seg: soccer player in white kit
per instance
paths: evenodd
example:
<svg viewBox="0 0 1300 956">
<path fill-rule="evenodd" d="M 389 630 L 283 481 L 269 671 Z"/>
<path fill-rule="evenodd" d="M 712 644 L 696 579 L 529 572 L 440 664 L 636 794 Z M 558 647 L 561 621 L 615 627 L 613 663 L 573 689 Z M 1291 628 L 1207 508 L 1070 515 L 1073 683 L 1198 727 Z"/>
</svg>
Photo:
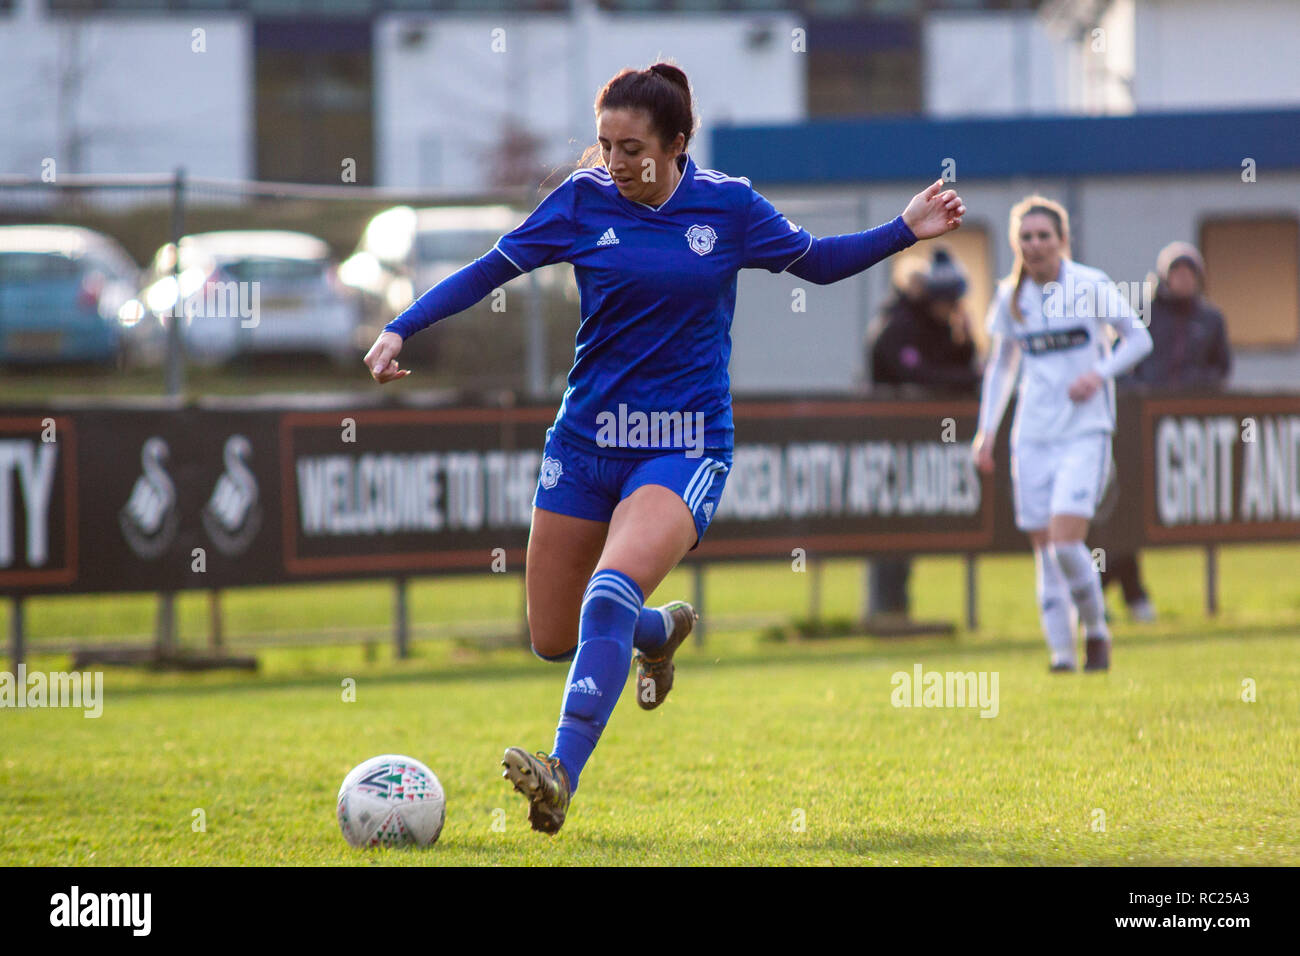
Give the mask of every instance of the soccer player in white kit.
<svg viewBox="0 0 1300 956">
<path fill-rule="evenodd" d="M 978 469 L 986 475 L 994 470 L 992 447 L 1019 371 L 1017 409 L 1011 435 L 1011 469 L 1016 524 L 1031 538 L 1035 557 L 1036 585 L 1041 621 L 1054 673 L 1076 670 L 1074 607 L 1085 632 L 1085 670 L 1102 671 L 1109 669 L 1110 643 L 1100 577 L 1083 539 L 1111 473 L 1111 440 L 1115 425 L 1114 379 L 1136 365 L 1152 350 L 1148 329 L 1106 274 L 1070 259 L 1068 214 L 1061 205 L 1035 194 L 1012 207 L 1009 238 L 1016 257 L 1012 272 L 1000 285 L 987 317 L 990 350 L 983 381 L 978 429 L 972 448 Z M 1112 351 L 1108 327 L 1120 335 L 1119 343 Z"/>
</svg>

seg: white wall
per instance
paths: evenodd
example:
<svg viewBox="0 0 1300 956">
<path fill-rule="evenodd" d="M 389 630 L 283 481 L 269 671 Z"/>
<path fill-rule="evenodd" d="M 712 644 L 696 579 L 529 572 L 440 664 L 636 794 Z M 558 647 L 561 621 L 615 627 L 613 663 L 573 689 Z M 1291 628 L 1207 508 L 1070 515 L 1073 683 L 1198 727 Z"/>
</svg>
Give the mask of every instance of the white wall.
<svg viewBox="0 0 1300 956">
<path fill-rule="evenodd" d="M 982 12 L 937 12 L 924 17 L 922 35 L 924 111 L 931 116 L 992 115 L 1063 112 L 1068 95 L 1068 47 L 1050 34 L 1033 12 L 986 11 Z"/>
<path fill-rule="evenodd" d="M 388 15 L 377 20 L 375 36 L 376 125 L 380 186 L 482 187 L 501 121 L 511 112 L 544 142 L 542 172 L 573 161 L 595 139 L 593 103 L 599 88 L 623 66 L 643 68 L 660 59 L 673 59 L 691 79 L 701 126 L 691 147 L 698 165 L 708 166 L 708 132 L 713 123 L 797 122 L 805 117 L 805 55 L 791 52 L 790 34 L 799 21 L 786 16 L 608 16 L 590 10 L 573 20 L 554 16 L 450 16 Z M 766 23 L 770 28 L 770 42 L 755 50 L 746 44 L 751 30 Z M 402 41 L 418 32 L 424 37 L 408 45 Z"/>
<path fill-rule="evenodd" d="M 1135 30 L 1136 42 L 1134 92 L 1137 110 L 1263 107 L 1300 104 L 1300 58 L 1295 47 L 1300 34 L 1300 3 L 1292 0 L 1143 0 L 1136 4 Z"/>
<path fill-rule="evenodd" d="M 1074 16 L 1081 8 L 1043 6 L 1042 13 L 938 12 L 925 17 L 923 32 L 925 112 L 937 116 L 1054 112 L 1061 113 L 1109 113 L 1283 106 L 1300 103 L 1300 60 L 1295 43 L 1300 34 L 1300 3 L 1295 0 L 1113 0 L 1095 23 Z"/>
<path fill-rule="evenodd" d="M 1256 213 L 1300 216 L 1300 172 L 1273 173 L 1267 186 L 1241 183 L 1239 176 L 1197 174 L 1085 177 L 1073 182 L 1045 177 L 1008 180 L 966 180 L 958 185 L 968 208 L 967 226 L 987 229 L 997 279 L 1011 271 L 1012 253 L 1007 237 L 1010 206 L 1034 191 L 1063 202 L 1071 214 L 1074 258 L 1106 272 L 1114 281 L 1141 282 L 1154 270 L 1157 252 L 1174 239 L 1198 243 L 1201 223 L 1208 218 L 1249 216 Z M 788 275 L 773 276 L 759 269 L 740 272 L 733 333 L 732 382 L 738 392 L 771 390 L 841 391 L 862 381 L 864 330 L 889 295 L 889 264 L 880 263 L 859 276 L 822 288 Z M 819 237 L 866 228 L 892 219 L 924 183 L 882 184 L 860 189 L 766 190 L 755 184 L 783 212 Z M 1300 388 L 1300 349 L 1235 350 L 1230 388 Z M 790 292 L 797 287 L 807 289 L 807 313 L 792 313 Z"/>
<path fill-rule="evenodd" d="M 39 176 L 43 159 L 54 158 L 57 172 L 108 173 L 169 172 L 180 164 L 195 175 L 237 178 L 252 175 L 253 120 L 252 23 L 238 14 L 58 16 L 46 14 L 44 0 L 18 0 L 15 11 L 0 18 L 0 171 Z M 85 134 L 81 168 L 74 170 L 60 130 L 73 129 Z M 77 95 L 61 95 L 60 88 L 79 70 L 82 74 Z M 192 30 L 205 29 L 206 53 L 192 52 Z"/>
</svg>

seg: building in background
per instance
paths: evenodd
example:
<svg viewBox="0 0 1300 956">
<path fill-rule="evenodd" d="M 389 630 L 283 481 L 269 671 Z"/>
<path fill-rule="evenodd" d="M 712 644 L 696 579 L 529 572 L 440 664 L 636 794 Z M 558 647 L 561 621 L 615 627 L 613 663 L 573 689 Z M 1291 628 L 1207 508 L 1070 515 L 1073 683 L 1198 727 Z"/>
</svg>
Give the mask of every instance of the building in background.
<svg viewBox="0 0 1300 956">
<path fill-rule="evenodd" d="M 790 50 L 801 17 L 760 3 L 749 10 L 725 10 L 614 12 L 587 1 L 522 0 L 508 12 L 472 2 L 369 0 L 0 0 L 0 172 L 38 174 L 49 158 L 60 171 L 102 174 L 169 171 L 181 165 L 196 176 L 339 184 L 346 159 L 354 161 L 356 183 L 400 187 L 479 188 L 541 182 L 595 141 L 592 105 L 599 86 L 620 68 L 671 56 L 697 85 L 702 126 L 696 159 L 707 165 L 708 129 L 718 123 L 794 122 L 806 117 L 806 56 Z"/>
<path fill-rule="evenodd" d="M 531 0 L 494 4 L 488 0 L 0 0 L 0 172 L 39 175 L 48 159 L 62 172 L 117 173 L 187 171 L 209 177 L 338 183 L 351 159 L 357 184 L 465 189 L 552 182 L 594 139 L 591 105 L 599 85 L 621 67 L 674 58 L 694 80 L 701 126 L 693 151 L 699 164 L 749 178 L 795 220 L 821 235 L 860 229 L 891 218 L 949 157 L 971 212 L 953 247 L 972 277 L 967 307 L 979 315 L 1011 259 L 1005 232 L 1010 203 L 1032 190 L 1049 192 L 1071 207 L 1077 255 L 1123 281 L 1144 278 L 1158 249 L 1175 238 L 1195 242 L 1207 256 L 1210 295 L 1223 306 L 1236 356 L 1232 387 L 1289 386 L 1300 380 L 1300 164 L 1291 163 L 1300 97 L 1300 61 L 1290 48 L 1300 29 L 1300 2 L 1279 0 Z M 878 268 L 852 280 L 794 295 L 789 278 L 746 272 L 741 280 L 732 376 L 738 390 L 840 390 L 864 381 L 861 346 L 867 323 L 889 291 L 890 271 Z M 1178 153 L 1154 165 L 1144 159 L 1179 136 Z M 966 162 L 981 136 L 994 139 L 979 165 Z M 1103 119 L 1137 123 L 1120 139 Z M 928 151 L 905 148 L 911 140 L 934 143 Z"/>
</svg>

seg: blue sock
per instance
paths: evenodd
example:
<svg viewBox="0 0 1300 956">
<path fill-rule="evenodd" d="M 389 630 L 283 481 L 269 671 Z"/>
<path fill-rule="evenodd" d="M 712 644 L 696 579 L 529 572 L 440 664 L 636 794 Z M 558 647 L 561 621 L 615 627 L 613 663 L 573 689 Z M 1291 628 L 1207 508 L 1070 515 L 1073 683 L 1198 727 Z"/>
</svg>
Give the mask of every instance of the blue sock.
<svg viewBox="0 0 1300 956">
<path fill-rule="evenodd" d="M 580 618 L 578 647 L 568 674 L 568 685 L 563 699 L 562 714 L 556 732 L 553 755 L 559 759 L 569 778 L 571 792 L 576 792 L 579 776 L 591 754 L 614 708 L 626 682 L 631 661 L 633 636 L 642 607 L 643 597 L 637 584 L 627 575 L 612 569 L 603 569 L 592 576 L 585 593 Z"/>
<path fill-rule="evenodd" d="M 667 642 L 669 624 L 665 619 L 665 615 L 657 608 L 642 607 L 637 622 L 633 640 L 634 648 L 646 652 L 652 652 L 662 647 Z"/>
</svg>

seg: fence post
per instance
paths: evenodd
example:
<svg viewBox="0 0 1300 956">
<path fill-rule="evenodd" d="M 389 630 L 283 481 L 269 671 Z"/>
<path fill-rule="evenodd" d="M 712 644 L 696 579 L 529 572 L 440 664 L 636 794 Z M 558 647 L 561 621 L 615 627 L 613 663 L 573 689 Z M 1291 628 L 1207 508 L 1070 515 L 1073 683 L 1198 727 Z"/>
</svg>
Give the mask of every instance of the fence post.
<svg viewBox="0 0 1300 956">
<path fill-rule="evenodd" d="M 215 651 L 221 650 L 224 642 L 222 605 L 221 600 L 221 593 L 219 589 L 212 589 L 208 591 L 209 599 L 210 647 Z"/>
<path fill-rule="evenodd" d="M 395 652 L 398 659 L 405 659 L 409 657 L 409 629 L 407 591 L 407 577 L 400 576 L 395 579 L 394 586 L 394 628 Z"/>
<path fill-rule="evenodd" d="M 19 666 L 25 661 L 24 604 L 24 597 L 15 595 L 10 602 L 11 608 L 9 634 L 11 665 L 13 674 L 17 675 Z"/>
<path fill-rule="evenodd" d="M 158 593 L 158 600 L 155 633 L 155 650 L 159 659 L 174 657 L 177 641 L 176 614 L 175 609 L 175 591 L 164 591 Z"/>
<path fill-rule="evenodd" d="M 1210 544 L 1205 546 L 1205 604 L 1207 616 L 1216 616 L 1218 609 L 1217 587 L 1218 583 L 1217 556 L 1217 545 Z"/>
<path fill-rule="evenodd" d="M 176 254 L 173 272 L 177 285 L 177 297 L 172 309 L 167 331 L 167 354 L 165 374 L 165 393 L 170 397 L 181 395 L 184 386 L 183 324 L 185 311 L 180 292 L 180 241 L 184 232 L 184 169 L 178 167 L 175 174 L 171 226 L 171 238 Z"/>
<path fill-rule="evenodd" d="M 966 607 L 966 625 L 968 630 L 978 630 L 977 572 L 977 556 L 973 553 L 966 553 L 965 559 Z"/>
<path fill-rule="evenodd" d="M 814 557 L 810 562 L 810 600 L 809 613 L 810 621 L 814 628 L 821 619 L 822 601 L 822 560 Z"/>
<path fill-rule="evenodd" d="M 702 646 L 705 641 L 705 574 L 703 562 L 697 561 L 692 564 L 693 588 L 693 603 L 696 613 L 700 616 L 700 620 L 696 622 L 694 630 L 696 646 Z"/>
<path fill-rule="evenodd" d="M 531 650 L 532 646 L 531 635 L 531 630 L 528 619 L 528 603 L 526 569 L 520 573 L 521 584 L 523 588 L 521 645 L 527 650 Z"/>
<path fill-rule="evenodd" d="M 536 270 L 529 274 L 530 288 L 526 307 L 527 341 L 526 367 L 528 398 L 537 400 L 546 394 L 547 355 L 546 342 L 540 282 Z"/>
</svg>

